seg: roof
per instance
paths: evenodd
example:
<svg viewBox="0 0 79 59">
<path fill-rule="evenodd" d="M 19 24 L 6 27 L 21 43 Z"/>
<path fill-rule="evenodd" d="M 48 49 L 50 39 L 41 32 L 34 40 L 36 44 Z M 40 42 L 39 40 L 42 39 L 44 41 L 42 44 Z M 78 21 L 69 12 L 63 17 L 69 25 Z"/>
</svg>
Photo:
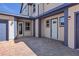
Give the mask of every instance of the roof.
<svg viewBox="0 0 79 59">
<path fill-rule="evenodd" d="M 0 15 L 4 15 L 16 17 L 22 18 L 31 19 L 35 19 L 32 17 L 28 16 L 18 15 L 6 13 L 0 13 Z"/>
</svg>

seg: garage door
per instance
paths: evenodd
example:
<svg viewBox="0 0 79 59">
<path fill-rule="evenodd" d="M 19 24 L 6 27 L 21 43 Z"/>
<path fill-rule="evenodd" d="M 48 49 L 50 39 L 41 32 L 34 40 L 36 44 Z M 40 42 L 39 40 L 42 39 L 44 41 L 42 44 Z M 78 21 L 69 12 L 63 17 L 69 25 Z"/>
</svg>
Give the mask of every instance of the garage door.
<svg viewBox="0 0 79 59">
<path fill-rule="evenodd" d="M 56 39 L 57 41 L 57 19 L 53 19 L 52 22 L 52 39 Z"/>
<path fill-rule="evenodd" d="M 8 40 L 8 20 L 1 20 L 0 18 L 0 41 L 4 41 Z"/>
<path fill-rule="evenodd" d="M 6 24 L 4 23 L 0 23 L 0 41 L 5 41 L 6 39 Z"/>
</svg>

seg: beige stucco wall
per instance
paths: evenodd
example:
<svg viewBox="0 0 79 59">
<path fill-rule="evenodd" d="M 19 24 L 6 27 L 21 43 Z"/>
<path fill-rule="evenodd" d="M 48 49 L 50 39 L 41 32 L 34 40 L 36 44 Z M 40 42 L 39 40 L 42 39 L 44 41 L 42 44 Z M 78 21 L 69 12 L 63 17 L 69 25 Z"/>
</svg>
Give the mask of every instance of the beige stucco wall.
<svg viewBox="0 0 79 59">
<path fill-rule="evenodd" d="M 32 16 L 32 9 L 33 11 L 32 5 L 27 6 L 29 7 L 29 11 L 28 12 L 29 12 L 29 16 Z M 26 12 L 28 11 L 24 11 Z"/>
<path fill-rule="evenodd" d="M 42 37 L 45 37 L 50 38 L 50 27 L 46 27 L 46 20 L 50 20 L 50 16 L 49 18 L 43 19 L 41 21 L 41 33 Z"/>
<path fill-rule="evenodd" d="M 39 3 L 39 15 L 44 13 L 44 3 Z"/>
<path fill-rule="evenodd" d="M 41 24 L 42 22 L 41 31 L 42 37 L 46 37 L 51 38 L 50 35 L 51 34 L 50 29 L 52 28 L 48 27 L 50 28 L 46 27 L 46 20 L 50 20 L 54 18 L 58 18 L 58 40 L 63 41 L 64 41 L 64 27 L 60 27 L 59 24 L 59 17 L 64 16 L 64 13 L 59 13 L 61 14 L 57 14 L 46 18 L 42 19 Z M 51 25 L 51 24 L 50 23 L 50 25 Z"/>
<path fill-rule="evenodd" d="M 13 16 L 1 15 L 0 14 L 0 19 L 7 20 L 14 20 L 14 17 Z"/>
<path fill-rule="evenodd" d="M 45 3 L 44 6 L 44 12 L 45 12 L 58 6 L 64 4 L 62 3 Z"/>
<path fill-rule="evenodd" d="M 18 22 L 23 22 L 23 31 L 24 29 L 23 34 L 25 36 L 33 36 L 33 31 L 32 33 L 33 29 L 33 25 L 32 20 L 24 19 L 18 19 Z M 25 30 L 25 24 L 26 22 L 30 22 L 31 26 L 30 25 L 30 30 Z M 19 34 L 18 35 L 19 37 Z"/>
<path fill-rule="evenodd" d="M 68 45 L 69 47 L 74 48 L 74 12 L 75 12 L 79 11 L 79 4 L 74 6 L 73 6 L 69 8 L 68 9 L 68 16 L 72 16 L 71 17 L 68 21 Z"/>
<path fill-rule="evenodd" d="M 32 15 L 33 17 L 38 16 L 38 3 L 35 3 L 35 12 L 33 12 L 33 4 L 30 10 L 31 12 L 32 10 Z"/>
</svg>

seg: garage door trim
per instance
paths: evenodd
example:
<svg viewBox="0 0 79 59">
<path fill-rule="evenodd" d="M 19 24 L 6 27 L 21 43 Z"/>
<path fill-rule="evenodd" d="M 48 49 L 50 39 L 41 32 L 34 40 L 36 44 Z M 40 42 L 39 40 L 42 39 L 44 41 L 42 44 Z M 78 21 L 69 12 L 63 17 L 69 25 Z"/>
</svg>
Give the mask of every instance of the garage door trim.
<svg viewBox="0 0 79 59">
<path fill-rule="evenodd" d="M 8 41 L 9 34 L 7 33 L 9 33 L 8 28 L 8 20 L 6 20 L 0 19 L 0 23 L 5 23 L 6 25 L 6 40 Z"/>
</svg>

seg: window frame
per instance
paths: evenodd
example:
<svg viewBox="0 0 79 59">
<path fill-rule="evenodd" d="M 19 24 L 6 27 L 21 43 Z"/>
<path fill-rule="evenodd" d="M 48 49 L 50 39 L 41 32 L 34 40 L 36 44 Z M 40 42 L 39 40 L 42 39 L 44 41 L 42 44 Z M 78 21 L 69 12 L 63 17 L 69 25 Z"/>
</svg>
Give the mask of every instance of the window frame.
<svg viewBox="0 0 79 59">
<path fill-rule="evenodd" d="M 25 30 L 26 31 L 32 30 L 31 29 L 31 23 L 29 22 L 25 22 Z M 30 25 L 26 25 L 26 23 L 28 24 Z M 28 29 L 26 29 L 26 28 L 30 28 Z"/>
<path fill-rule="evenodd" d="M 49 27 L 50 25 L 50 21 L 49 20 L 46 20 L 46 27 Z M 47 22 L 48 21 L 48 24 Z"/>
<path fill-rule="evenodd" d="M 60 27 L 64 27 L 64 23 L 62 26 L 61 22 L 62 24 L 61 19 L 62 18 L 65 16 L 61 16 L 60 18 L 59 16 L 59 25 Z"/>
</svg>

